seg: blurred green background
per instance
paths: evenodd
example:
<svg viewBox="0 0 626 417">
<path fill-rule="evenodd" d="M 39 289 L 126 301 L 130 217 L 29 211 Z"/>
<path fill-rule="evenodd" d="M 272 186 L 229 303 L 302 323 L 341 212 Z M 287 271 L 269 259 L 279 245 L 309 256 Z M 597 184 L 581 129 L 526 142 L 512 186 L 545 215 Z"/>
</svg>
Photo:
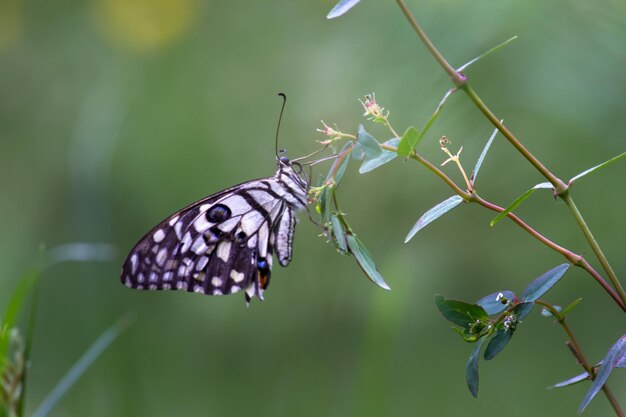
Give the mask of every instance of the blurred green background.
<svg viewBox="0 0 626 417">
<path fill-rule="evenodd" d="M 296 235 L 293 261 L 287 270 L 276 266 L 265 302 L 245 307 L 243 296 L 209 297 L 174 292 L 154 293 L 130 291 L 119 284 L 118 271 L 126 253 L 147 230 L 176 209 L 227 186 L 274 173 L 274 136 L 281 91 L 289 95 L 280 141 L 293 158 L 317 149 L 319 119 L 353 132 L 363 120 L 358 98 L 373 90 L 398 130 L 424 124 L 449 86 L 449 80 L 423 48 L 393 1 L 364 1 L 344 17 L 329 22 L 324 18 L 336 0 L 307 1 L 93 0 L 81 1 L 1 0 L 0 11 L 0 307 L 43 243 L 49 247 L 71 242 L 111 243 L 118 249 L 113 263 L 62 264 L 44 274 L 27 398 L 27 416 L 95 338 L 118 317 L 133 311 L 137 320 L 90 369 L 53 412 L 52 416 L 412 416 L 547 415 L 572 417 L 588 385 L 549 391 L 546 386 L 579 372 L 560 328 L 536 312 L 524 321 L 508 348 L 492 362 L 481 362 L 480 399 L 472 399 L 465 386 L 464 365 L 473 347 L 463 343 L 433 306 L 435 293 L 471 301 L 503 288 L 520 292 L 530 280 L 564 260 L 506 221 L 489 228 L 492 213 L 475 206 L 462 206 L 403 245 L 403 238 L 421 213 L 451 194 L 439 180 L 416 163 L 398 161 L 361 176 L 353 163 L 339 188 L 345 211 L 394 291 L 382 291 L 366 280 L 352 258 L 339 256 L 303 214 Z M 409 1 L 420 23 L 455 67 L 515 34 L 520 39 L 467 71 L 477 91 L 534 153 L 564 179 L 626 150 L 626 4 L 623 0 L 521 1 Z M 580 181 L 573 194 L 619 276 L 626 277 L 624 249 L 626 164 L 621 162 Z M 624 316 L 599 287 L 581 270 L 571 270 L 546 299 L 561 305 L 585 297 L 569 319 L 588 357 L 595 362 L 624 331 Z M 420 147 L 421 153 L 436 163 L 444 161 L 436 140 L 443 133 L 464 150 L 461 158 L 470 170 L 493 129 L 464 95 L 452 97 Z M 482 168 L 478 189 L 485 198 L 504 206 L 542 178 L 499 136 Z M 579 253 L 592 254 L 563 204 L 540 190 L 518 213 L 550 238 Z M 626 376 L 618 370 L 609 380 L 617 396 L 626 406 Z M 587 416 L 611 415 L 601 394 L 586 411 Z M 382 127 L 366 125 L 379 140 L 389 139 Z M 453 178 L 461 180 L 451 165 L 445 167 Z"/>
</svg>

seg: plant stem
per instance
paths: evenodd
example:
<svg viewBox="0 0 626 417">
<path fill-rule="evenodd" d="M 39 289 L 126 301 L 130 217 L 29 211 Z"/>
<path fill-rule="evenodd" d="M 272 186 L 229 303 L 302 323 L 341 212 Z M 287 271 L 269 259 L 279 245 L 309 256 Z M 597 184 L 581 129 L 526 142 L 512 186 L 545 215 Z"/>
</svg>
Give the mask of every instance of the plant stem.
<svg viewBox="0 0 626 417">
<path fill-rule="evenodd" d="M 573 200 L 569 194 L 569 192 L 564 192 L 561 197 L 572 213 L 579 227 L 582 231 L 584 235 L 609 278 L 617 292 L 623 304 L 626 304 L 626 293 L 600 247 Z"/>
<path fill-rule="evenodd" d="M 414 18 L 403 0 L 395 0 L 408 21 L 427 49 L 451 78 L 455 86 L 463 90 L 477 107 L 487 118 L 518 151 L 553 185 L 556 195 L 563 199 L 575 218 L 578 225 L 585 236 L 616 290 L 619 300 L 618 304 L 626 311 L 626 294 L 618 279 L 581 215 L 568 192 L 568 186 L 543 165 L 495 115 L 472 88 L 464 75 L 455 70 L 440 53 Z"/>
<path fill-rule="evenodd" d="M 553 315 L 566 333 L 575 351 L 575 356 L 577 360 L 589 375 L 591 380 L 595 379 L 595 373 L 593 368 L 583 352 L 568 324 L 566 323 L 565 318 L 554 306 L 547 302 L 540 299 L 535 301 L 535 303 L 544 307 Z M 621 417 L 625 417 L 625 415 L 613 393 L 606 383 L 602 388 L 602 389 L 609 402 L 613 408 L 617 416 Z"/>
</svg>

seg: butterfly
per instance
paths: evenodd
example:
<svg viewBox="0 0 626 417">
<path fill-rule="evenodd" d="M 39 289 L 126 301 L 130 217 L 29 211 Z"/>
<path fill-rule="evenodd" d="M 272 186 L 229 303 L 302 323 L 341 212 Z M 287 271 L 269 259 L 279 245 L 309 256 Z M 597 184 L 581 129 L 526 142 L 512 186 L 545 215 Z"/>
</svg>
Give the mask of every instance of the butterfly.
<svg viewBox="0 0 626 417">
<path fill-rule="evenodd" d="M 277 170 L 274 176 L 245 182 L 216 193 L 196 202 L 169 216 L 145 235 L 130 252 L 122 267 L 120 281 L 129 288 L 146 290 L 178 290 L 209 295 L 224 295 L 244 291 L 247 304 L 255 296 L 263 301 L 263 294 L 269 285 L 274 252 L 280 265 L 286 267 L 292 258 L 292 247 L 296 223 L 296 213 L 306 208 L 307 202 L 308 181 L 299 163 L 284 156 L 277 157 Z"/>
</svg>

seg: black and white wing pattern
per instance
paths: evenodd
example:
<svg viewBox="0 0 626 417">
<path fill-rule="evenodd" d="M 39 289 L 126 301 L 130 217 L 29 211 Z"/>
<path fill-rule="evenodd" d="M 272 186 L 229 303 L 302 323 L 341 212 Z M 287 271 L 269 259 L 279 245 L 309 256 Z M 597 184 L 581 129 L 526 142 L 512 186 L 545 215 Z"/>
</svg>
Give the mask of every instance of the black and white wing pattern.
<svg viewBox="0 0 626 417">
<path fill-rule="evenodd" d="M 274 252 L 281 266 L 288 266 L 292 255 L 292 245 L 296 222 L 296 211 L 306 208 L 308 184 L 302 177 L 286 157 L 278 159 L 278 169 L 275 176 L 246 182 L 209 196 L 173 214 L 147 233 L 130 252 L 122 267 L 121 280 L 127 287 L 146 290 L 180 290 L 211 295 L 229 294 L 244 291 L 247 302 L 253 297 L 263 298 L 263 293 L 269 284 Z"/>
</svg>

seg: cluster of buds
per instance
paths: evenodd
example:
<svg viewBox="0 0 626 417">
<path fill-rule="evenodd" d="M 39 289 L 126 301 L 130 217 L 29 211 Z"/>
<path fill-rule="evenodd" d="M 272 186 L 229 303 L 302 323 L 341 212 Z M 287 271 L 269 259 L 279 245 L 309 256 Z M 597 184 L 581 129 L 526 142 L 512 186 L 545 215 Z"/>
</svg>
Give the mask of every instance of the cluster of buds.
<svg viewBox="0 0 626 417">
<path fill-rule="evenodd" d="M 385 109 L 378 104 L 375 97 L 374 92 L 370 95 L 366 95 L 364 102 L 359 99 L 365 111 L 363 116 L 374 122 L 377 123 L 389 124 L 388 123 L 389 110 L 385 114 Z"/>
<path fill-rule="evenodd" d="M 516 329 L 518 322 L 517 316 L 514 314 L 510 314 L 505 317 L 503 321 L 503 325 L 506 331 L 507 330 L 513 331 Z"/>
<path fill-rule="evenodd" d="M 453 162 L 458 163 L 463 148 L 462 146 L 456 154 L 457 155 L 453 155 L 448 148 L 448 145 L 452 142 L 445 136 L 441 136 L 440 141 L 439 139 L 440 149 L 450 157 L 442 163 L 441 166 L 443 166 L 450 162 Z"/>
<path fill-rule="evenodd" d="M 323 129 L 315 129 L 319 132 L 325 135 L 328 139 L 321 141 L 317 141 L 324 146 L 328 146 L 335 142 L 344 138 L 353 138 L 353 136 L 342 132 L 336 129 L 329 126 L 322 120 Z"/>
</svg>

